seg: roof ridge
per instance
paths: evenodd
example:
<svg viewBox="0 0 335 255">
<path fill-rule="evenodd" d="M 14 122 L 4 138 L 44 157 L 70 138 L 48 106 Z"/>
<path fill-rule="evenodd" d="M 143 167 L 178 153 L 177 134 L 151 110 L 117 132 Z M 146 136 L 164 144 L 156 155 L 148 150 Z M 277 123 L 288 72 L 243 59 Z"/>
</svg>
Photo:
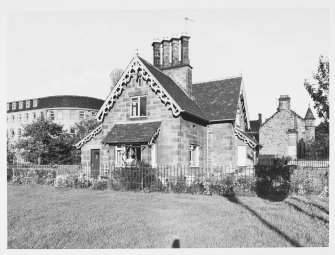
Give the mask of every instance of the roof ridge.
<svg viewBox="0 0 335 255">
<path fill-rule="evenodd" d="M 227 80 L 231 79 L 242 78 L 241 74 L 240 76 L 229 76 L 221 78 L 216 79 L 212 79 L 208 80 L 199 81 L 192 83 L 193 85 L 197 84 L 201 84 L 206 83 L 220 81 Z"/>
<path fill-rule="evenodd" d="M 7 103 L 17 102 L 31 100 L 38 99 L 42 99 L 56 97 L 71 97 L 86 98 L 95 99 L 104 101 L 104 100 L 99 98 L 87 96 L 73 95 L 51 95 L 53 96 L 48 96 L 38 97 L 23 99 L 12 101 L 8 101 Z"/>
</svg>

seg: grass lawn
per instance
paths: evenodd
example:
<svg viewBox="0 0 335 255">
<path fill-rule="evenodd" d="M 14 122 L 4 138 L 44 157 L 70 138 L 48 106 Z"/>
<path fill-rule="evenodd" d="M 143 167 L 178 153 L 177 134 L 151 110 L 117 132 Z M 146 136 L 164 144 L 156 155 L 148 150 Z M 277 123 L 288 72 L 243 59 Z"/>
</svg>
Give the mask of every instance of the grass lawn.
<svg viewBox="0 0 335 255">
<path fill-rule="evenodd" d="M 15 186 L 8 184 L 8 248 L 170 248 L 174 240 L 178 239 L 181 248 L 214 247 L 218 248 L 233 247 L 275 247 L 298 246 L 328 246 L 329 238 L 329 210 L 328 201 L 322 201 L 315 197 L 303 197 L 293 196 L 281 202 L 273 202 L 259 198 L 238 197 L 230 199 L 218 196 L 197 196 L 185 194 L 140 193 L 130 192 L 100 191 L 77 189 L 62 190 L 48 186 Z"/>
</svg>

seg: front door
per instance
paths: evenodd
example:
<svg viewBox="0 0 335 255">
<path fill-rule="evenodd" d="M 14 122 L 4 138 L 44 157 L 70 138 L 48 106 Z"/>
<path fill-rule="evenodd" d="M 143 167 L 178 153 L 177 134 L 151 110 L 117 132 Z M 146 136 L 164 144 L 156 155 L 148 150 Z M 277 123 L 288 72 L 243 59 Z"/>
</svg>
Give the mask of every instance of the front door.
<svg viewBox="0 0 335 255">
<path fill-rule="evenodd" d="M 99 174 L 100 164 L 100 150 L 98 149 L 92 149 L 91 152 L 91 177 L 95 179 L 97 178 Z"/>
</svg>

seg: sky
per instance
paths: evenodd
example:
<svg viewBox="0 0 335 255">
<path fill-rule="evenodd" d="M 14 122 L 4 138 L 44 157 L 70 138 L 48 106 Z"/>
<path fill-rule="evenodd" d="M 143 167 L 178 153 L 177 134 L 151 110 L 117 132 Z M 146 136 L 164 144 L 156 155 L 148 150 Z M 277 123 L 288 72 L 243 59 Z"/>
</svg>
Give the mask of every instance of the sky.
<svg viewBox="0 0 335 255">
<path fill-rule="evenodd" d="M 115 68 L 125 69 L 138 48 L 139 55 L 152 63 L 152 43 L 155 38 L 171 37 L 186 31 L 190 36 L 190 62 L 193 68 L 193 82 L 243 75 L 250 120 L 257 119 L 260 112 L 263 116 L 263 121 L 275 112 L 278 104 L 277 100 L 280 95 L 289 95 L 291 99 L 291 108 L 304 118 L 309 103 L 313 107 L 313 103 L 303 85 L 306 78 L 312 80 L 312 73 L 317 70 L 319 55 L 329 56 L 329 24 L 328 10 L 320 8 L 248 8 L 184 9 L 142 9 L 96 10 L 66 10 L 12 11 L 7 13 L 7 102 L 54 95 L 74 95 L 89 96 L 106 99 L 111 86 L 110 72 Z M 185 16 L 193 20 L 185 26 Z"/>
</svg>

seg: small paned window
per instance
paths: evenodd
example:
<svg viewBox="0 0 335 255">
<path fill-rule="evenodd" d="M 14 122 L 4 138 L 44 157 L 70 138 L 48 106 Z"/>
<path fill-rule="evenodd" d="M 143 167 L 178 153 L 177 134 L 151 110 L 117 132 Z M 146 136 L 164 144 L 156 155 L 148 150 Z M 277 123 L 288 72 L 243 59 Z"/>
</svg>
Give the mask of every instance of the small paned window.
<svg viewBox="0 0 335 255">
<path fill-rule="evenodd" d="M 38 103 L 38 101 L 39 100 L 35 99 L 33 101 L 33 107 L 37 107 Z"/>
<path fill-rule="evenodd" d="M 33 120 L 36 120 L 37 116 L 36 112 L 33 112 Z"/>
<path fill-rule="evenodd" d="M 83 120 L 85 116 L 85 112 L 83 111 L 79 111 L 79 119 L 82 120 Z"/>
<path fill-rule="evenodd" d="M 62 119 L 63 117 L 63 113 L 60 109 L 58 112 L 57 110 L 57 119 Z"/>
<path fill-rule="evenodd" d="M 18 114 L 17 122 L 21 123 L 20 122 L 22 121 L 22 117 L 21 114 Z"/>
<path fill-rule="evenodd" d="M 14 123 L 15 121 L 15 116 L 13 115 L 11 115 L 11 122 Z"/>
<path fill-rule="evenodd" d="M 30 108 L 30 100 L 29 100 L 27 101 L 26 102 L 26 108 Z"/>
<path fill-rule="evenodd" d="M 25 121 L 28 122 L 29 120 L 29 114 L 27 112 L 25 115 Z"/>
<path fill-rule="evenodd" d="M 16 102 L 12 102 L 12 110 L 16 110 Z"/>
<path fill-rule="evenodd" d="M 190 166 L 193 167 L 199 167 L 199 146 L 197 145 L 190 145 Z"/>
<path fill-rule="evenodd" d="M 23 101 L 20 101 L 19 104 L 19 109 L 22 109 L 23 107 Z"/>
<path fill-rule="evenodd" d="M 50 120 L 54 120 L 55 119 L 55 115 L 53 111 L 49 111 L 49 118 Z"/>
<path fill-rule="evenodd" d="M 70 119 L 73 120 L 76 118 L 76 112 L 73 110 L 71 110 L 70 113 Z"/>
<path fill-rule="evenodd" d="M 147 102 L 146 97 L 133 97 L 131 100 L 131 117 L 139 117 L 146 116 L 146 106 Z"/>
</svg>

